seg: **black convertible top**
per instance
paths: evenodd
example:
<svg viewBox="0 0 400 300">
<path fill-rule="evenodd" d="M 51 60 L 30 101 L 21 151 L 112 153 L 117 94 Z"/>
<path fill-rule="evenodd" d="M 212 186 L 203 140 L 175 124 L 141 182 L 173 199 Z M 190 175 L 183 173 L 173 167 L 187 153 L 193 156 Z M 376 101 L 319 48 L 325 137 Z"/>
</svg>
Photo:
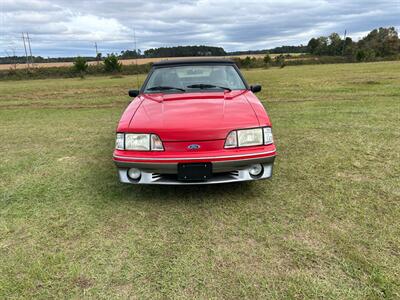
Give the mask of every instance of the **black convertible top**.
<svg viewBox="0 0 400 300">
<path fill-rule="evenodd" d="M 153 63 L 153 66 L 157 67 L 160 66 L 180 65 L 201 64 L 234 64 L 234 61 L 230 59 L 224 58 L 205 58 L 201 57 L 203 58 L 192 58 L 164 60 L 157 62 Z"/>
</svg>

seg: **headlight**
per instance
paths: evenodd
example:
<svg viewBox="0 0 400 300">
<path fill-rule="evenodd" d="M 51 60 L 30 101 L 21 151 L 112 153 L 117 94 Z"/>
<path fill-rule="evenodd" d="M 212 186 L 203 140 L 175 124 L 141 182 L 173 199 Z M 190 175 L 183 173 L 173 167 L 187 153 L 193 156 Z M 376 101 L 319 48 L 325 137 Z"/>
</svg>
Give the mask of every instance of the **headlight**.
<svg viewBox="0 0 400 300">
<path fill-rule="evenodd" d="M 125 134 L 125 149 L 128 150 L 150 151 L 150 135 L 148 134 Z"/>
<path fill-rule="evenodd" d="M 225 142 L 225 148 L 231 148 L 251 146 L 255 146 L 272 144 L 273 140 L 272 131 L 270 127 L 259 127 L 261 128 L 247 129 L 243 129 L 231 131 L 228 135 Z"/>
<path fill-rule="evenodd" d="M 162 142 L 158 136 L 154 134 L 144 134 L 122 133 L 117 133 L 116 140 L 116 150 L 125 150 L 148 151 L 162 151 L 164 150 Z"/>
<path fill-rule="evenodd" d="M 239 147 L 250 146 L 262 145 L 263 143 L 263 137 L 262 128 L 255 128 L 257 129 L 240 130 L 236 131 L 238 132 L 238 145 Z"/>
</svg>

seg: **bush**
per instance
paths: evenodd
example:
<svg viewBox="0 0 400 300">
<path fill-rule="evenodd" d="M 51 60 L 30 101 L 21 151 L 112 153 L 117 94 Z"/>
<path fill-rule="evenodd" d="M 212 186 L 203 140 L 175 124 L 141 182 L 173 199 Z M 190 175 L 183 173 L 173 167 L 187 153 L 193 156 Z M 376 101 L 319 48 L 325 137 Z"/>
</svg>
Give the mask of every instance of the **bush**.
<svg viewBox="0 0 400 300">
<path fill-rule="evenodd" d="M 239 68 L 243 68 L 242 67 L 247 69 L 252 68 L 260 68 L 265 67 L 265 63 L 264 65 L 263 59 L 252 57 L 247 56 L 246 58 L 242 59 L 239 57 L 237 57 L 233 58 L 233 59 Z"/>
<path fill-rule="evenodd" d="M 73 64 L 73 67 L 74 71 L 80 73 L 82 75 L 86 72 L 88 68 L 88 64 L 85 58 L 78 56 L 75 60 Z"/>
<path fill-rule="evenodd" d="M 275 59 L 276 63 L 281 67 L 279 68 L 284 68 L 286 66 L 285 57 L 285 56 L 281 54 L 281 55 L 276 56 Z"/>
<path fill-rule="evenodd" d="M 268 54 L 266 54 L 263 59 L 264 63 L 265 63 L 266 67 L 269 67 L 272 62 L 272 59 L 270 55 Z"/>
<path fill-rule="evenodd" d="M 119 61 L 117 56 L 113 54 L 109 55 L 108 54 L 104 61 L 104 70 L 107 72 L 112 73 L 121 72 L 122 69 L 122 65 Z"/>
<path fill-rule="evenodd" d="M 244 66 L 247 70 L 250 66 L 251 64 L 251 58 L 249 56 L 245 56 L 247 57 L 242 61 L 243 68 Z"/>
<path fill-rule="evenodd" d="M 365 52 L 363 51 L 365 50 L 358 50 L 356 54 L 356 60 L 359 61 L 364 61 L 366 56 Z"/>
<path fill-rule="evenodd" d="M 356 52 L 356 60 L 360 62 L 363 61 L 374 61 L 376 57 L 375 51 L 371 49 L 361 49 Z"/>
</svg>

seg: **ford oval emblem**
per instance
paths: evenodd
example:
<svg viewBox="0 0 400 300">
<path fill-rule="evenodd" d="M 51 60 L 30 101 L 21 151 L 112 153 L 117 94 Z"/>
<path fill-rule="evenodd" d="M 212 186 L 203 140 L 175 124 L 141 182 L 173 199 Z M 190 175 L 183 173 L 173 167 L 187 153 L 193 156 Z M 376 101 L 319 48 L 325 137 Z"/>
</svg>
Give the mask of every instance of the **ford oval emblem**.
<svg viewBox="0 0 400 300">
<path fill-rule="evenodd" d="M 196 144 L 192 144 L 187 147 L 189 150 L 196 150 L 200 148 L 200 145 Z"/>
</svg>

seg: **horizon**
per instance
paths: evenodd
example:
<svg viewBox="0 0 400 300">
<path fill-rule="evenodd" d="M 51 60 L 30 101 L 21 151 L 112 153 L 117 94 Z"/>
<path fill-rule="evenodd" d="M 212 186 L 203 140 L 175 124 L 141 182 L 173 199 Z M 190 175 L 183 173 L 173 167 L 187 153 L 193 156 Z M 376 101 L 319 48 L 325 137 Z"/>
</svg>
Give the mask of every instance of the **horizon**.
<svg viewBox="0 0 400 300">
<path fill-rule="evenodd" d="M 296 47 L 307 46 L 302 44 L 301 44 L 299 45 L 283 45 L 272 48 L 264 49 L 257 49 L 239 50 L 227 51 L 222 47 L 225 51 L 227 55 L 204 55 L 205 57 L 208 56 L 223 56 L 236 55 L 233 53 L 242 52 L 253 52 L 270 51 L 280 47 Z M 167 46 L 163 46 L 153 49 L 164 48 L 187 47 L 198 47 L 205 46 L 207 45 L 202 45 L 198 44 L 200 45 L 185 45 Z M 124 51 L 128 50 L 131 51 L 135 51 L 135 49 L 123 49 L 121 50 L 116 52 L 106 53 L 102 53 L 102 57 L 104 58 L 107 54 L 112 54 L 119 55 Z M 77 56 L 70 56 L 48 57 L 51 58 L 74 58 L 79 56 L 81 57 L 96 58 L 96 55 L 81 56 L 79 55 Z M 148 48 L 150 49 L 137 49 L 141 51 L 141 55 L 138 59 L 142 58 L 146 58 L 143 53 L 147 50 L 152 49 L 153 48 Z M 45 60 L 48 56 L 33 55 L 33 57 L 41 57 Z M 209 47 L 219 48 L 218 46 L 208 45 L 206 46 Z M 16 57 L 25 57 L 25 53 L 24 53 Z M 8 57 L 9 56 L 4 56 L 0 55 L 0 58 Z M 244 55 L 247 53 L 242 54 Z M 262 54 L 264 53 L 259 53 Z"/>
</svg>

